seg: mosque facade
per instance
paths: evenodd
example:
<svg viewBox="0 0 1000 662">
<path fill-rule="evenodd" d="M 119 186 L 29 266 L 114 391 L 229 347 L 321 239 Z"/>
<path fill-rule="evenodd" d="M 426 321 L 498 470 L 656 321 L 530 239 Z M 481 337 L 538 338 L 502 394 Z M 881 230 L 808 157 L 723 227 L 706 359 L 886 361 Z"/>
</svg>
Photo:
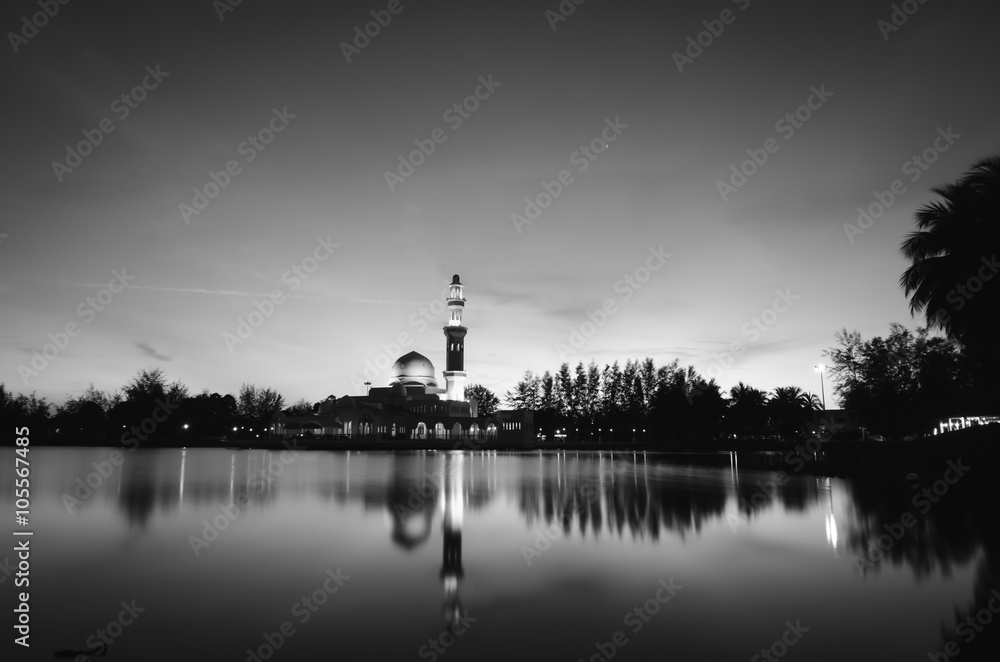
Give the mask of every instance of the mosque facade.
<svg viewBox="0 0 1000 662">
<path fill-rule="evenodd" d="M 370 388 L 367 394 L 328 399 L 319 403 L 310 415 L 290 416 L 278 411 L 272 419 L 271 433 L 279 438 L 301 436 L 333 439 L 392 440 L 468 442 L 470 447 L 481 444 L 529 445 L 534 442 L 533 416 L 530 410 L 501 411 L 480 417 L 477 402 L 466 399 L 464 393 L 467 377 L 464 361 L 465 341 L 468 330 L 462 322 L 465 304 L 464 287 L 457 273 L 449 286 L 446 299 L 448 318 L 443 330 L 445 338 L 445 369 L 442 373 L 444 386 L 439 386 L 434 365 L 425 355 L 412 351 L 398 358 L 393 365 L 387 386 Z"/>
</svg>

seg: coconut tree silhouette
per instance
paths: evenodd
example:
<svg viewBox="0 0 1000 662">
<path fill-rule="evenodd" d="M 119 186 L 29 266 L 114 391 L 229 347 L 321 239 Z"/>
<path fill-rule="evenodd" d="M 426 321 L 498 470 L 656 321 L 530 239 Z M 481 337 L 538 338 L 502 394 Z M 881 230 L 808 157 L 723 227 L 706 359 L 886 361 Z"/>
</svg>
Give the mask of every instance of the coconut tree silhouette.
<svg viewBox="0 0 1000 662">
<path fill-rule="evenodd" d="M 739 434 L 748 435 L 757 435 L 766 433 L 768 414 L 767 402 L 768 398 L 767 394 L 740 381 L 737 386 L 732 387 L 730 394 L 729 407 L 727 413 L 728 431 Z"/>
<path fill-rule="evenodd" d="M 928 203 L 916 212 L 916 230 L 907 235 L 899 250 L 912 262 L 900 279 L 900 284 L 909 298 L 911 314 L 924 313 L 929 327 L 940 329 L 963 346 L 976 385 L 990 395 L 997 392 L 995 374 L 1000 365 L 1000 328 L 993 321 L 1000 299 L 1000 284 L 997 277 L 1000 241 L 1000 156 L 994 156 L 978 162 L 956 182 L 932 189 L 941 199 Z"/>
<path fill-rule="evenodd" d="M 767 404 L 771 419 L 780 434 L 788 438 L 792 438 L 800 436 L 811 417 L 814 410 L 818 410 L 822 407 L 815 395 L 803 392 L 799 387 L 777 387 L 773 392 Z"/>
</svg>

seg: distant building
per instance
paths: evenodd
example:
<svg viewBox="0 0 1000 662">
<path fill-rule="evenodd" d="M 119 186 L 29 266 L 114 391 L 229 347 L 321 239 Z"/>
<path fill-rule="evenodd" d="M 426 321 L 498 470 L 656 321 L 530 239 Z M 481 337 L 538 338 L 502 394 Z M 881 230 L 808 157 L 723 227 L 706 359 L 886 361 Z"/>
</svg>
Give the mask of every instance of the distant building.
<svg viewBox="0 0 1000 662">
<path fill-rule="evenodd" d="M 425 355 L 412 351 L 398 358 L 393 365 L 388 386 L 371 388 L 367 394 L 328 399 L 318 404 L 313 414 L 290 417 L 278 411 L 272 418 L 272 434 L 279 437 L 306 436 L 339 439 L 395 439 L 468 441 L 473 448 L 476 442 L 526 445 L 534 441 L 533 411 L 528 410 L 502 411 L 482 417 L 478 416 L 478 403 L 466 400 L 464 396 L 467 374 L 464 368 L 464 342 L 468 329 L 461 323 L 465 302 L 462 283 L 456 273 L 450 286 L 447 299 L 448 322 L 443 329 L 446 340 L 446 368 L 443 372 L 445 388 L 438 387 L 433 363 Z"/>
<path fill-rule="evenodd" d="M 812 419 L 806 426 L 808 434 L 822 438 L 832 438 L 851 439 L 863 437 L 865 428 L 858 412 L 853 410 L 833 409 L 828 409 L 813 412 Z"/>
<path fill-rule="evenodd" d="M 985 425 L 1000 425 L 1000 416 L 959 416 L 941 420 L 938 425 L 933 431 L 934 436 L 941 433 Z"/>
</svg>

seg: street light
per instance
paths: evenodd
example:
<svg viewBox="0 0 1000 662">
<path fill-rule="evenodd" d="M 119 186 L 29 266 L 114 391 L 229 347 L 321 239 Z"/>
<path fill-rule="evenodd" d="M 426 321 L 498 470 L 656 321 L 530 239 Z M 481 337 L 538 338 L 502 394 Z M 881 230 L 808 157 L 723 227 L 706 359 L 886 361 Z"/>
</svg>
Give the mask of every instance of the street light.
<svg viewBox="0 0 1000 662">
<path fill-rule="evenodd" d="M 825 389 L 823 377 L 823 374 L 826 368 L 825 364 L 819 364 L 814 367 L 820 373 L 821 391 L 823 407 L 824 411 L 826 410 L 825 401 Z"/>
</svg>

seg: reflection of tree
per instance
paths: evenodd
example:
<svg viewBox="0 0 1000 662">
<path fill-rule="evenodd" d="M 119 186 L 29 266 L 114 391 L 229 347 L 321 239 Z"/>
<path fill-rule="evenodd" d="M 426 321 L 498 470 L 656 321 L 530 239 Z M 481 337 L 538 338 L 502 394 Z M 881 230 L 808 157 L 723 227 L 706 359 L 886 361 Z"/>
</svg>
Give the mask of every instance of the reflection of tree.
<svg viewBox="0 0 1000 662">
<path fill-rule="evenodd" d="M 683 533 L 691 529 L 699 530 L 708 519 L 722 516 L 727 498 L 726 484 L 699 471 L 677 471 L 676 460 L 661 463 L 650 458 L 648 466 L 641 455 L 634 462 L 632 453 L 619 455 L 628 461 L 599 458 L 592 455 L 557 454 L 540 456 L 539 477 L 526 477 L 521 483 L 519 492 L 520 508 L 530 525 L 536 520 L 559 525 L 567 537 L 575 527 L 585 537 L 588 527 L 598 537 L 604 529 L 622 536 L 627 528 L 633 537 L 648 534 L 656 540 L 662 527 Z"/>
<path fill-rule="evenodd" d="M 146 481 L 130 479 L 122 481 L 119 497 L 119 506 L 125 512 L 130 526 L 137 524 L 140 528 L 144 527 L 158 501 L 154 485 Z"/>
<path fill-rule="evenodd" d="M 816 503 L 818 496 L 818 490 L 815 480 L 799 480 L 791 479 L 778 490 L 778 497 L 787 510 L 795 512 L 804 512 L 808 509 L 810 505 Z"/>
<path fill-rule="evenodd" d="M 856 512 L 855 521 L 846 534 L 846 544 L 867 560 L 872 558 L 871 545 L 882 536 L 881 559 L 870 572 L 877 572 L 880 564 L 907 565 L 918 578 L 926 578 L 937 570 L 948 576 L 956 565 L 966 565 L 976 557 L 981 548 L 984 532 L 975 529 L 976 503 L 970 500 L 971 481 L 950 486 L 949 491 L 934 505 L 919 493 L 938 479 L 929 473 L 930 480 L 896 481 L 878 481 L 868 477 L 850 482 Z M 904 526 L 901 538 L 896 541 L 889 530 L 898 531 L 905 514 L 912 515 L 916 523 L 908 528 Z M 943 463 L 937 470 L 941 476 L 944 467 Z"/>
<path fill-rule="evenodd" d="M 248 498 L 251 508 L 274 502 L 280 494 L 297 498 L 311 495 L 331 502 L 359 504 L 376 515 L 389 514 L 391 530 L 384 541 L 410 551 L 428 543 L 441 530 L 440 566 L 447 613 L 454 615 L 459 606 L 458 591 L 463 572 L 463 516 L 473 516 L 499 494 L 513 497 L 529 529 L 537 525 L 557 526 L 565 536 L 659 537 L 664 530 L 682 538 L 718 518 L 724 522 L 729 499 L 754 505 L 747 519 L 777 504 L 794 511 L 808 510 L 813 503 L 826 510 L 831 500 L 830 482 L 795 473 L 782 454 L 739 454 L 739 458 L 700 456 L 686 464 L 683 456 L 634 453 L 549 453 L 506 456 L 489 453 L 305 453 L 297 460 L 305 472 L 263 486 L 252 480 L 281 455 L 265 451 L 187 451 L 186 459 L 173 448 L 126 455 L 119 488 L 113 476 L 103 490 L 118 489 L 119 507 L 132 523 L 143 524 L 155 510 L 194 506 L 219 512 L 217 506 Z M 855 516 L 828 523 L 828 541 L 848 547 L 847 557 L 867 554 L 867 540 L 883 534 L 908 511 L 918 520 L 886 553 L 881 562 L 910 567 L 920 579 L 978 561 L 975 595 L 956 617 L 963 619 L 985 607 L 993 588 L 1000 588 L 1000 543 L 989 508 L 996 501 L 987 477 L 993 458 L 965 461 L 973 468 L 923 515 L 912 502 L 914 493 L 944 476 L 945 459 L 916 461 L 890 456 L 892 469 L 846 481 Z M 993 625 L 978 635 L 969 647 L 989 645 L 1000 633 L 1000 625 Z M 942 624 L 942 644 L 955 638 L 955 621 Z M 917 470 L 923 478 L 909 481 L 900 477 Z M 954 448 L 950 458 L 968 455 Z"/>
<path fill-rule="evenodd" d="M 120 473 L 120 488 L 118 492 L 118 507 L 126 513 L 130 524 L 143 525 L 154 511 L 168 511 L 180 505 L 208 506 L 214 511 L 213 516 L 222 512 L 218 507 L 232 504 L 249 505 L 273 504 L 277 498 L 277 473 L 270 473 L 270 466 L 285 466 L 280 460 L 281 452 L 263 451 L 242 452 L 207 450 L 193 454 L 189 450 L 166 449 L 150 449 L 132 453 L 121 451 L 125 462 L 114 470 Z M 114 489 L 115 476 L 111 476 L 101 490 Z"/>
<path fill-rule="evenodd" d="M 956 634 L 954 626 L 985 607 L 991 598 L 990 592 L 1000 587 L 1000 531 L 996 528 L 995 485 L 985 473 L 993 463 L 993 458 L 968 462 L 973 468 L 934 503 L 924 506 L 923 490 L 944 476 L 947 460 L 922 460 L 920 476 L 911 475 L 909 480 L 881 480 L 871 475 L 849 482 L 855 510 L 855 523 L 847 530 L 846 541 L 853 554 L 866 559 L 872 558 L 870 541 L 886 535 L 882 543 L 892 540 L 891 547 L 881 553 L 881 561 L 866 570 L 865 574 L 876 573 L 881 563 L 909 567 L 918 578 L 925 579 L 937 570 L 947 577 L 958 567 L 976 561 L 976 580 L 973 598 L 963 609 L 956 609 L 956 621 L 942 624 L 940 649 L 949 641 L 957 641 L 964 659 L 977 659 L 971 652 L 990 654 L 992 660 L 999 651 L 1000 633 L 995 624 L 985 627 L 970 644 Z M 908 512 L 917 520 L 897 542 L 887 531 L 896 527 Z"/>
</svg>

